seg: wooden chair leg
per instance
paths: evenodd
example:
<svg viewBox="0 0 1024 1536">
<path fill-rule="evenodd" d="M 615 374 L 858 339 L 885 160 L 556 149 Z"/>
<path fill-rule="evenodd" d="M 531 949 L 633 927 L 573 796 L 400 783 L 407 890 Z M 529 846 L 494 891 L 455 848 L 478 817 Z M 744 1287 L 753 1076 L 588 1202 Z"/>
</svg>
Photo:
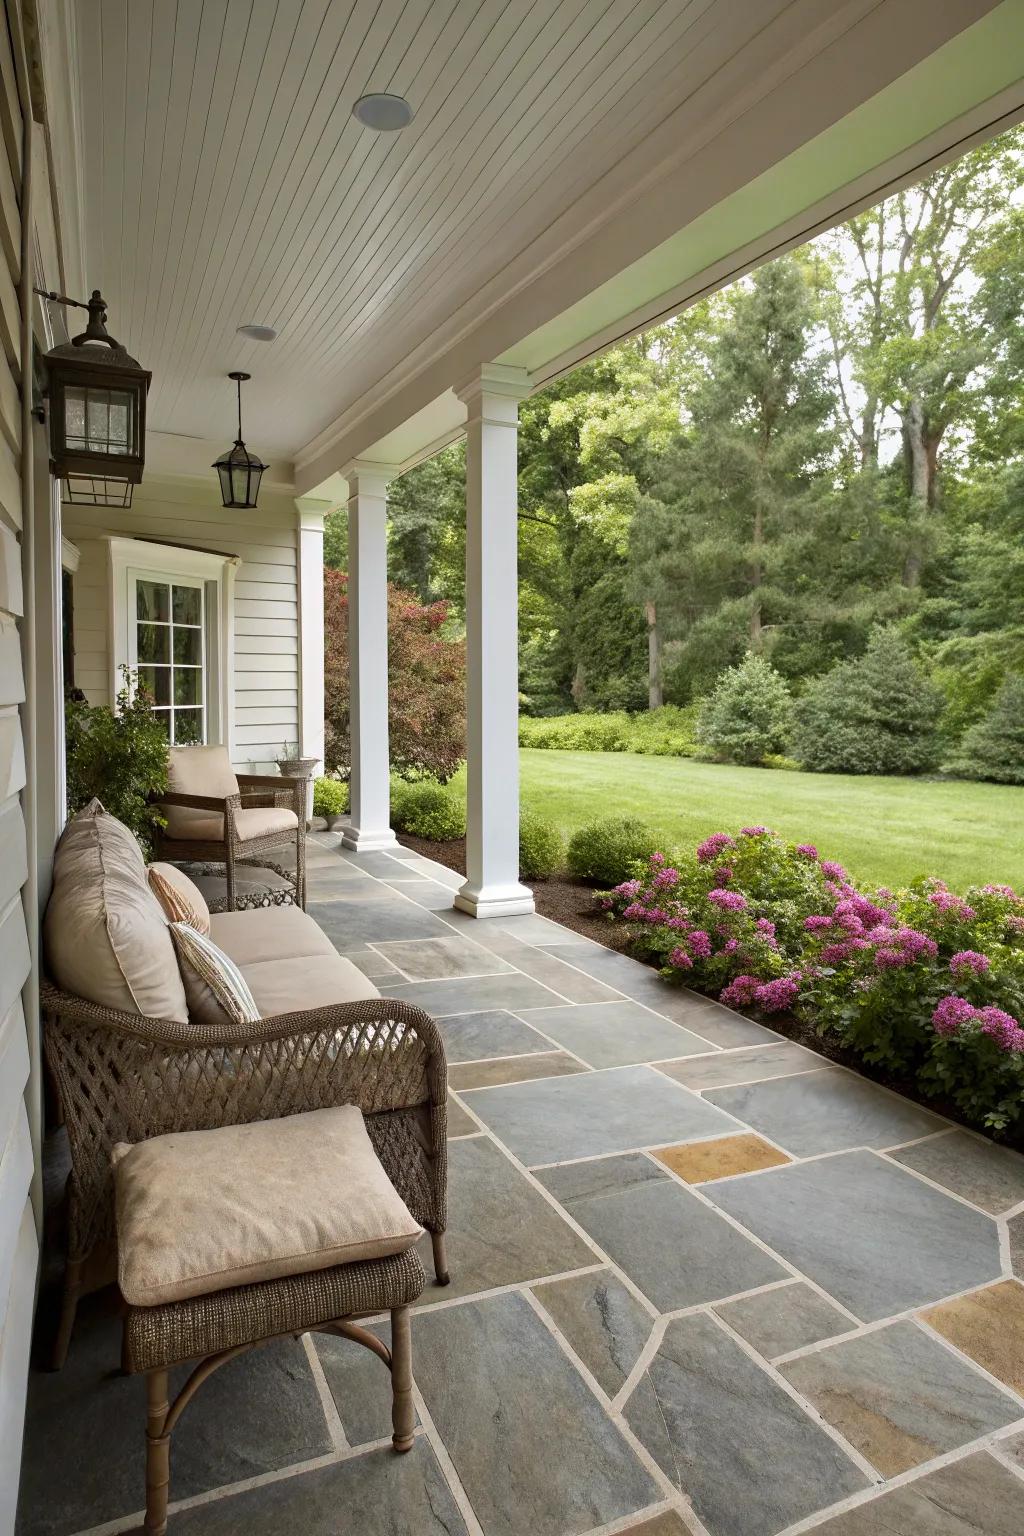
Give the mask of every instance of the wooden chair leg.
<svg viewBox="0 0 1024 1536">
<path fill-rule="evenodd" d="M 76 1317 L 77 1308 L 82 1292 L 83 1265 L 81 1261 L 69 1261 L 66 1265 L 60 1313 L 52 1349 L 51 1368 L 56 1371 L 62 1369 L 65 1364 Z"/>
<path fill-rule="evenodd" d="M 168 1370 L 164 1367 L 147 1373 L 147 1406 L 146 1509 L 144 1527 L 145 1536 L 166 1536 L 169 1492 L 169 1461 L 170 1435 L 165 1428 L 169 1412 L 168 1391 Z"/>
<path fill-rule="evenodd" d="M 404 1306 L 391 1311 L 391 1353 L 393 1445 L 396 1452 L 404 1453 L 412 1449 L 415 1413 L 412 1395 L 411 1320 L 409 1306 Z"/>
<path fill-rule="evenodd" d="M 431 1237 L 434 1267 L 437 1283 L 442 1286 L 450 1284 L 450 1276 L 448 1268 L 446 1250 L 446 1234 L 442 1232 L 432 1232 Z"/>
</svg>

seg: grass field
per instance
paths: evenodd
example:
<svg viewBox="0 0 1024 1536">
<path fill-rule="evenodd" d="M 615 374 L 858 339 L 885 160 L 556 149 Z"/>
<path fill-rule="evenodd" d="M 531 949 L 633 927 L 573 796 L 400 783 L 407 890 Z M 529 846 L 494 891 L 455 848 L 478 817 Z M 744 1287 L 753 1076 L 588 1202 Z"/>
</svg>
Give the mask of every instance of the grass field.
<svg viewBox="0 0 1024 1536">
<path fill-rule="evenodd" d="M 676 758 L 523 749 L 520 755 L 523 805 L 556 821 L 567 833 L 592 819 L 611 814 L 633 814 L 651 823 L 672 846 L 691 847 L 708 832 L 764 823 L 791 840 L 814 842 L 823 854 L 837 859 L 863 882 L 901 884 L 918 874 L 940 875 L 955 888 L 973 883 L 1006 882 L 1024 889 L 1024 788 L 978 783 L 810 774 L 723 766 Z"/>
</svg>

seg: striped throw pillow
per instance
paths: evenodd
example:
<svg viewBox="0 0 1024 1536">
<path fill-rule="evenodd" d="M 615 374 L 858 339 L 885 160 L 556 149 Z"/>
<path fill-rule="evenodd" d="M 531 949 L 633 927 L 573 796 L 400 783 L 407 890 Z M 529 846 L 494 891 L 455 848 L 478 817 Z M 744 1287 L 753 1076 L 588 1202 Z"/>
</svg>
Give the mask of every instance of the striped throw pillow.
<svg viewBox="0 0 1024 1536">
<path fill-rule="evenodd" d="M 147 875 L 149 886 L 169 922 L 183 922 L 203 935 L 209 935 L 211 928 L 209 907 L 198 886 L 182 871 L 172 864 L 158 862 L 148 866 Z"/>
<path fill-rule="evenodd" d="M 206 935 L 181 922 L 171 922 L 170 929 L 179 960 L 191 1021 L 216 1025 L 227 1021 L 237 1024 L 256 1023 L 261 1016 L 248 984 L 236 963 Z"/>
</svg>

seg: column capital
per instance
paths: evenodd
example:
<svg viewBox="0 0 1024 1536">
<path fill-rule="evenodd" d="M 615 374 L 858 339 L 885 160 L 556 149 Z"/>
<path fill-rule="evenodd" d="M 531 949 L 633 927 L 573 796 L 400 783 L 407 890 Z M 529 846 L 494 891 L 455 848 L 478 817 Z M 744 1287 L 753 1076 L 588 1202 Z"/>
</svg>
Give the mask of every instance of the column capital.
<svg viewBox="0 0 1024 1536">
<path fill-rule="evenodd" d="M 525 369 L 494 363 L 484 363 L 474 369 L 473 373 L 454 389 L 454 393 L 467 407 L 470 419 L 484 417 L 509 425 L 517 424 L 517 403 L 530 394 L 532 386 L 529 374 Z M 485 411 L 483 402 L 486 397 L 489 404 Z"/>
<path fill-rule="evenodd" d="M 351 489 L 352 482 L 380 480 L 385 487 L 399 476 L 400 466 L 394 463 L 358 458 L 350 461 L 339 471 L 342 476 L 348 482 Z"/>
<path fill-rule="evenodd" d="M 308 497 L 295 498 L 297 525 L 300 531 L 323 532 L 325 516 L 335 508 L 335 503 L 327 499 Z"/>
</svg>

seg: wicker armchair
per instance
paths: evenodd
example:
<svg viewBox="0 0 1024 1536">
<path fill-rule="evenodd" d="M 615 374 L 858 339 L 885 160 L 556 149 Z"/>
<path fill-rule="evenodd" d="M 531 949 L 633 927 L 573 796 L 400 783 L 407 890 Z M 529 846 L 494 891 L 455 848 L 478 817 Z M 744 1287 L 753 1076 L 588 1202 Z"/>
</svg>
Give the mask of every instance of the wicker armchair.
<svg viewBox="0 0 1024 1536">
<path fill-rule="evenodd" d="M 277 775 L 236 775 L 224 747 L 171 748 L 169 759 L 170 790 L 155 797 L 169 823 L 158 839 L 158 856 L 169 861 L 213 861 L 225 864 L 228 910 L 235 910 L 235 870 L 237 864 L 266 862 L 265 855 L 295 844 L 295 901 L 305 910 L 306 900 L 305 847 L 307 780 Z"/>
<path fill-rule="evenodd" d="M 437 1282 L 446 1284 L 446 1062 L 440 1034 L 434 1021 L 419 1008 L 397 1000 L 375 999 L 265 1018 L 255 1025 L 211 1027 L 154 1019 L 97 1006 L 43 983 L 41 998 L 46 1056 L 63 1108 L 71 1150 L 67 1262 L 64 1296 L 52 1363 L 59 1369 L 66 1357 L 79 1298 L 116 1278 L 116 1251 L 111 1153 L 116 1142 L 136 1143 L 161 1134 L 260 1121 L 342 1104 L 359 1106 L 378 1157 L 415 1219 L 431 1233 Z"/>
</svg>

